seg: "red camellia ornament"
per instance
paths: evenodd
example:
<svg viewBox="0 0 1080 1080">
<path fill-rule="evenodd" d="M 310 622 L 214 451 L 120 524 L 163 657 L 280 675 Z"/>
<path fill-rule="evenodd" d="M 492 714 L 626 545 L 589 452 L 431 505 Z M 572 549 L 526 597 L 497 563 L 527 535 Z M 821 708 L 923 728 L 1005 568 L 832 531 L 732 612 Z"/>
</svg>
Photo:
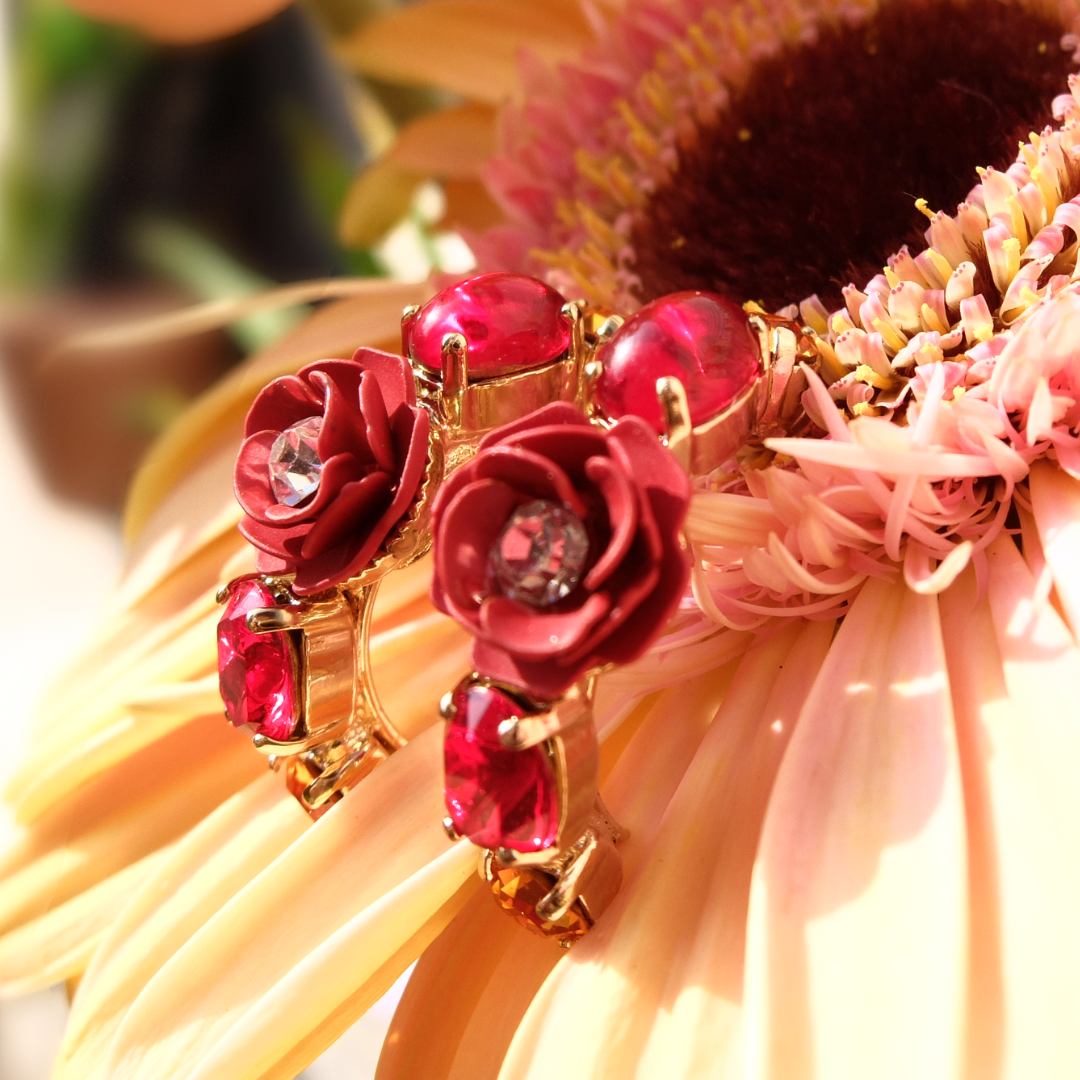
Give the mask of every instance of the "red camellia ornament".
<svg viewBox="0 0 1080 1080">
<path fill-rule="evenodd" d="M 568 350 L 571 340 L 571 323 L 561 310 L 565 300 L 558 292 L 537 279 L 517 274 L 499 272 L 477 276 L 448 288 L 437 295 L 403 326 L 403 351 L 434 372 L 442 369 L 442 342 L 447 333 L 462 333 L 468 345 L 467 361 L 470 378 L 488 378 L 546 364 L 559 358 Z"/>
<path fill-rule="evenodd" d="M 218 661 L 220 689 L 228 720 L 236 726 L 249 726 L 257 733 L 281 741 L 291 738 L 298 720 L 297 656 L 287 632 L 254 633 L 246 627 L 246 616 L 255 609 L 276 607 L 277 603 L 263 582 L 255 578 L 239 579 L 231 585 L 227 605 L 218 625 Z"/>
<path fill-rule="evenodd" d="M 525 710 L 504 691 L 487 685 L 462 683 L 452 695 L 453 715 L 447 728 L 444 745 L 446 809 L 457 831 L 477 844 L 491 849 L 508 848 L 519 851 L 539 851 L 553 846 L 558 834 L 558 791 L 554 769 L 543 744 L 520 751 L 508 750 L 499 742 L 498 725 L 504 720 L 525 715 Z"/>
<path fill-rule="evenodd" d="M 646 305 L 626 321 L 596 355 L 603 368 L 595 388 L 595 399 L 605 414 L 614 419 L 633 414 L 647 420 L 657 432 L 663 432 L 662 417 L 656 394 L 656 380 L 667 375 L 679 378 L 688 394 L 691 422 L 697 426 L 718 415 L 763 375 L 760 344 L 741 306 L 715 293 L 688 291 L 668 295 Z"/>
<path fill-rule="evenodd" d="M 295 572 L 294 590 L 299 596 L 317 592 L 357 574 L 378 553 L 412 505 L 423 480 L 428 457 L 429 414 L 417 404 L 412 371 L 402 357 L 362 347 L 351 360 L 333 359 L 309 364 L 296 375 L 276 379 L 259 393 L 246 419 L 245 436 L 234 472 L 236 495 L 245 513 L 240 531 L 262 554 L 258 567 L 264 572 Z"/>
<path fill-rule="evenodd" d="M 640 657 L 674 611 L 686 585 L 690 566 L 679 535 L 689 498 L 689 479 L 644 420 L 630 416 L 606 432 L 595 427 L 572 405 L 556 402 L 487 435 L 473 460 L 459 468 L 442 486 L 433 508 L 435 566 L 432 601 L 474 634 L 474 669 L 503 683 L 522 687 L 541 700 L 554 700 L 589 669 L 611 662 L 623 664 Z"/>
</svg>

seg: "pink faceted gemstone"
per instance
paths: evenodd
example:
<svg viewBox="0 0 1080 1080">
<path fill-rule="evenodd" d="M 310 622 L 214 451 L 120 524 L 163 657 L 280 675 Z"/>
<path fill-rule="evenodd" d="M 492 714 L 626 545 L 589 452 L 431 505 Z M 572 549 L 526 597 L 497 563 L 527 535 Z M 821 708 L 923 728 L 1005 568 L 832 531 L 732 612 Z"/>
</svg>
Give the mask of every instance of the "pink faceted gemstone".
<svg viewBox="0 0 1080 1080">
<path fill-rule="evenodd" d="M 249 578 L 233 585 L 225 611 L 218 625 L 218 661 L 220 690 L 228 719 L 236 726 L 248 725 L 258 733 L 276 740 L 290 739 L 296 727 L 298 695 L 295 652 L 287 632 L 253 634 L 246 626 L 246 616 L 253 610 L 279 606 L 263 582 Z"/>
<path fill-rule="evenodd" d="M 442 342 L 447 333 L 460 332 L 468 342 L 467 369 L 471 378 L 486 378 L 543 365 L 558 358 L 570 348 L 571 322 L 560 312 L 565 299 L 542 281 L 522 275 L 499 272 L 476 276 L 440 292 L 403 327 L 403 350 L 424 366 L 437 371 L 442 369 Z"/>
<path fill-rule="evenodd" d="M 539 851 L 554 845 L 558 832 L 558 791 L 553 767 L 543 745 L 516 752 L 502 747 L 497 730 L 501 721 L 524 715 L 524 710 L 499 689 L 462 683 L 453 694 L 455 713 L 447 728 L 444 746 L 446 808 L 458 832 L 481 846 L 493 849 L 501 847 L 519 851 Z"/>
<path fill-rule="evenodd" d="M 631 413 L 649 421 L 658 433 L 663 431 L 662 415 L 656 394 L 656 381 L 663 376 L 678 376 L 686 391 L 693 425 L 701 424 L 722 412 L 763 374 L 760 345 L 741 306 L 718 294 L 690 291 L 671 294 L 647 304 L 626 321 L 597 355 L 603 369 L 596 385 L 596 399 L 604 413 L 615 420 Z"/>
</svg>

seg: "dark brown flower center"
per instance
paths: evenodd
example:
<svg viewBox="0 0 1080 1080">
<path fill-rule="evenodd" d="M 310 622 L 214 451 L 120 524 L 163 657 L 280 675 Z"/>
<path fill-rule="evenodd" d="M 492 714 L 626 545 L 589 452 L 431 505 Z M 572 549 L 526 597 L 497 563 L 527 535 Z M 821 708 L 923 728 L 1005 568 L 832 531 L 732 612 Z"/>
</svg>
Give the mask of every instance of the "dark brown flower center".
<svg viewBox="0 0 1080 1080">
<path fill-rule="evenodd" d="M 699 131 L 695 143 L 682 151 L 677 175 L 654 194 L 635 226 L 632 239 L 643 302 L 679 289 L 714 289 L 741 301 L 755 298 L 773 309 L 816 292 L 832 307 L 840 301 L 840 287 L 852 280 L 862 285 L 902 243 L 920 244 L 925 221 L 913 205 L 918 196 L 951 213 L 977 181 L 977 165 L 1007 166 L 1015 157 L 1018 141 L 1051 122 L 1051 100 L 1066 89 L 1074 58 L 1061 49 L 1062 23 L 998 0 L 891 0 L 871 19 L 859 25 L 824 27 L 814 45 L 789 49 L 760 64 L 718 125 Z"/>
</svg>

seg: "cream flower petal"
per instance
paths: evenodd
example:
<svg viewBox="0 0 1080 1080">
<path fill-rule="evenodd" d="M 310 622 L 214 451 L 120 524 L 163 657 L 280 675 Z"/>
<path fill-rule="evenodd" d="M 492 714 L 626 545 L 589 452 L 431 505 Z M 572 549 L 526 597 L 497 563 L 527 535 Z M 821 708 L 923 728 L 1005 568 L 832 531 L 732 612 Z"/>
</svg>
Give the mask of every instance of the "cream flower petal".
<svg viewBox="0 0 1080 1080">
<path fill-rule="evenodd" d="M 260 775 L 266 766 L 252 755 L 249 742 L 217 717 L 204 718 L 144 749 L 84 786 L 79 792 L 29 826 L 23 827 L 0 860 L 0 929 L 8 930 L 35 918 L 181 836 L 229 796 Z"/>
<path fill-rule="evenodd" d="M 512 94 L 518 86 L 517 59 L 519 51 L 526 46 L 551 63 L 572 59 L 593 36 L 576 0 L 546 0 L 541 6 L 528 0 L 424 0 L 367 23 L 337 47 L 341 60 L 366 74 L 392 81 L 439 87 L 494 106 Z"/>
<path fill-rule="evenodd" d="M 488 889 L 481 889 L 418 961 L 393 1018 L 379 1062 L 377 1080 L 495 1080 L 512 1033 L 536 992 L 562 954 L 553 943 L 527 933 L 496 906 Z"/>
<path fill-rule="evenodd" d="M 1080 958 L 1080 938 L 1074 914 L 1080 901 L 1080 801 L 1074 773 L 1080 746 L 1075 704 L 1080 677 L 1080 654 L 1061 618 L 1037 591 L 1037 583 L 1012 541 L 1002 537 L 991 547 L 988 598 L 978 602 L 973 575 L 967 574 L 940 599 L 962 753 L 970 821 L 973 894 L 972 997 L 969 1076 L 1017 1080 L 1027 1076 L 1066 1076 L 1080 1054 L 1080 1036 L 1072 1019 L 1080 1003 L 1080 988 L 1075 977 Z"/>
<path fill-rule="evenodd" d="M 639 871 L 598 926 L 548 981 L 517 1032 L 501 1072 L 502 1077 L 539 1077 L 553 1073 L 584 1077 L 697 1077 L 724 1054 L 738 1018 L 746 903 L 759 828 L 784 745 L 829 644 L 832 624 L 794 622 L 747 652 L 715 718 L 662 818 L 653 804 L 651 818 L 643 815 L 645 856 Z M 667 730 L 653 729 L 642 746 L 655 751 L 678 738 L 669 721 L 693 707 L 687 701 L 681 710 L 670 709 Z M 699 721 L 708 719 L 709 709 L 697 702 Z"/>
<path fill-rule="evenodd" d="M 168 848 L 152 853 L 84 891 L 35 920 L 0 938 L 0 992 L 12 995 L 33 992 L 81 973 L 97 945 L 132 891 L 163 861 Z"/>
<path fill-rule="evenodd" d="M 751 895 L 746 958 L 747 1077 L 924 1078 L 956 1076 L 960 1067 L 967 968 L 967 891 L 962 790 L 936 599 L 911 593 L 902 585 L 873 580 L 866 584 L 840 629 L 803 712 L 778 777 L 767 816 Z"/>
<path fill-rule="evenodd" d="M 449 848 L 441 826 L 441 730 L 436 726 L 397 753 L 321 819 L 214 916 L 161 968 L 136 1000 L 117 1033 L 106 1072 L 114 1078 L 226 1075 L 232 1080 L 260 1077 L 321 1026 L 333 1023 L 336 1011 L 379 975 L 379 985 L 388 977 L 380 968 L 395 958 L 401 971 L 414 957 L 401 951 L 449 901 L 475 868 L 475 853 L 464 843 Z M 442 923 L 431 930 L 428 940 L 456 913 L 457 905 L 441 914 Z M 337 1014 L 340 1023 L 327 1042 L 347 1024 L 344 1014 Z"/>
<path fill-rule="evenodd" d="M 469 904 L 417 966 L 397 1012 L 379 1070 L 379 1080 L 402 1078 L 495 1080 L 514 1031 L 544 979 L 563 954 L 553 945 L 524 933 L 494 905 L 486 893 Z M 633 876 L 650 850 L 665 809 L 682 778 L 735 672 L 733 663 L 642 701 L 602 748 L 602 790 L 608 806 L 630 834 L 620 845 L 626 879 Z"/>
<path fill-rule="evenodd" d="M 222 805 L 184 837 L 146 880 L 118 916 L 79 986 L 56 1074 L 80 1078 L 102 1075 L 109 1044 L 131 1003 L 156 971 L 231 897 L 258 874 L 310 825 L 310 820 L 273 774 L 268 774 Z"/>
</svg>

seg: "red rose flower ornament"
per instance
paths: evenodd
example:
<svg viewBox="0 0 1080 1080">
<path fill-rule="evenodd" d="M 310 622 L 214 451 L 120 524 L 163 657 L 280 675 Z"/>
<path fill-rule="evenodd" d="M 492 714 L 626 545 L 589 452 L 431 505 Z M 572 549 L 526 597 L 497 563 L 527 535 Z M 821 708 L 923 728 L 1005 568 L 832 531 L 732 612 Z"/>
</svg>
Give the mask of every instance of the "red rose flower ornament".
<svg viewBox="0 0 1080 1080">
<path fill-rule="evenodd" d="M 246 418 L 245 434 L 234 472 L 235 493 L 245 514 L 239 530 L 260 552 L 260 572 L 295 572 L 294 591 L 298 596 L 318 592 L 361 572 L 381 549 L 408 512 L 423 482 L 428 458 L 429 415 L 417 404 L 413 376 L 403 357 L 361 347 L 351 360 L 331 359 L 311 363 L 295 375 L 275 379 L 258 394 Z"/>
<path fill-rule="evenodd" d="M 644 653 L 676 608 L 688 582 L 689 560 L 679 534 L 691 494 L 687 475 L 644 420 L 630 415 L 605 432 L 592 425 L 575 406 L 556 402 L 486 436 L 475 457 L 444 482 L 433 507 L 435 569 L 432 602 L 474 634 L 473 665 L 483 676 L 526 689 L 540 700 L 554 700 L 593 667 L 630 662 Z"/>
</svg>

